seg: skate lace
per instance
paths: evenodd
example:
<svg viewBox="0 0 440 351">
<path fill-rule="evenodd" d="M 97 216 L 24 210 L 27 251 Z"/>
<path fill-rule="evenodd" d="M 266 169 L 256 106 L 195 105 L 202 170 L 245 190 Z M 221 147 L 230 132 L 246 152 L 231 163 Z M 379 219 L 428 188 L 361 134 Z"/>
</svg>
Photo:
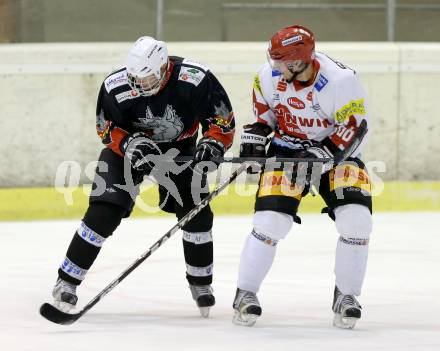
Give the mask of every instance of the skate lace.
<svg viewBox="0 0 440 351">
<path fill-rule="evenodd" d="M 192 288 L 191 289 L 196 296 L 209 295 L 213 294 L 212 293 L 212 290 L 210 285 L 194 285 L 190 287 Z"/>
<path fill-rule="evenodd" d="M 341 300 L 340 305 L 346 307 L 346 308 L 355 307 L 360 307 L 360 306 L 356 299 L 351 295 L 343 295 L 342 299 Z"/>
<path fill-rule="evenodd" d="M 60 281 L 60 283 L 58 285 L 61 292 L 65 292 L 69 293 L 73 295 L 76 295 L 76 286 L 72 284 L 62 281 Z"/>
<path fill-rule="evenodd" d="M 247 304 L 254 305 L 259 305 L 259 302 L 255 294 L 249 293 L 245 293 L 242 299 L 242 304 L 244 304 L 249 305 Z"/>
</svg>

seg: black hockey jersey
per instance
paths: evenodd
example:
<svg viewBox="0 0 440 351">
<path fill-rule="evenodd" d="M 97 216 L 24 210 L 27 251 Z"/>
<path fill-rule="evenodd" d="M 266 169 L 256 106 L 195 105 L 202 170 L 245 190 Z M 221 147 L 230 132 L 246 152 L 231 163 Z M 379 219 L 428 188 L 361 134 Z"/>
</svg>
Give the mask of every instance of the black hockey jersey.
<svg viewBox="0 0 440 351">
<path fill-rule="evenodd" d="M 199 127 L 201 124 L 203 136 L 213 138 L 222 143 L 226 151 L 231 145 L 233 140 L 235 124 L 232 108 L 226 92 L 214 75 L 204 66 L 199 63 L 179 57 L 169 56 L 170 62 L 164 84 L 157 94 L 149 97 L 141 96 L 127 84 L 127 72 L 125 67 L 110 74 L 101 85 L 97 105 L 97 131 L 104 144 L 123 157 L 120 147 L 121 142 L 126 135 L 137 132 L 142 132 L 161 147 L 165 143 L 169 146 L 183 140 L 191 141 L 195 144 Z"/>
</svg>

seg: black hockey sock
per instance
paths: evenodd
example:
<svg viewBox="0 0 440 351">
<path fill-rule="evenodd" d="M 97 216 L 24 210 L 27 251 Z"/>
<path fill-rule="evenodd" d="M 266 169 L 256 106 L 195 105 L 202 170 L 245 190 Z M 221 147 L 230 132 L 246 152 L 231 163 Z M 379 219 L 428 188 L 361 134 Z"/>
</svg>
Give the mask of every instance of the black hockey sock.
<svg viewBox="0 0 440 351">
<path fill-rule="evenodd" d="M 213 251 L 213 247 L 211 230 L 213 221 L 213 214 L 209 205 L 204 208 L 189 222 L 183 228 L 183 245 L 185 260 L 187 268 L 186 278 L 191 285 L 208 285 L 212 283 Z M 190 189 L 181 189 L 180 194 L 183 201 L 183 207 L 175 201 L 175 211 L 179 220 L 191 210 L 195 206 Z M 203 197 L 202 198 L 206 197 L 206 193 Z"/>
<path fill-rule="evenodd" d="M 185 260 L 187 268 L 186 277 L 190 285 L 208 285 L 212 283 L 213 255 L 213 245 L 211 231 L 200 233 L 192 233 L 184 231 L 183 238 L 183 245 Z"/>
<path fill-rule="evenodd" d="M 58 271 L 59 277 L 64 280 L 76 285 L 79 285 L 84 278 L 87 271 L 91 266 L 98 255 L 102 245 L 106 238 L 110 236 L 119 225 L 126 212 L 125 209 L 119 206 L 102 202 L 91 203 L 80 226 L 74 235 L 67 251 L 66 257 Z"/>
</svg>

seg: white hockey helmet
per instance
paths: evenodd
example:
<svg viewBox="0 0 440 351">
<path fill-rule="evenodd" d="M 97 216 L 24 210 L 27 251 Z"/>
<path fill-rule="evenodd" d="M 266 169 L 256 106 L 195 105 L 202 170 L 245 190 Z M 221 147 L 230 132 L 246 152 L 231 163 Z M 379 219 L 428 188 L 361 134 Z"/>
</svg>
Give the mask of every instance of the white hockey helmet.
<svg viewBox="0 0 440 351">
<path fill-rule="evenodd" d="M 159 41 L 147 36 L 142 36 L 133 45 L 129 51 L 126 64 L 128 83 L 132 89 L 142 96 L 150 96 L 156 94 L 160 89 L 165 78 L 168 65 L 168 54 L 166 45 L 163 41 Z"/>
</svg>

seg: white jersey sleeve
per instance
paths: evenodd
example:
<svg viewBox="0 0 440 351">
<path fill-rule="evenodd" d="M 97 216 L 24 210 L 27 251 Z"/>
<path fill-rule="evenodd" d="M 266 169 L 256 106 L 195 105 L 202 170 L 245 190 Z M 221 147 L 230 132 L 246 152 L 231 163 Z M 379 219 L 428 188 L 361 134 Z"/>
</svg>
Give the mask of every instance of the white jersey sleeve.
<svg viewBox="0 0 440 351">
<path fill-rule="evenodd" d="M 351 71 L 341 77 L 337 80 L 332 88 L 333 102 L 333 110 L 331 114 L 334 119 L 334 131 L 328 136 L 332 143 L 340 150 L 345 149 L 352 141 L 362 120 L 366 120 L 368 125 L 368 110 L 366 94 L 356 74 Z M 362 143 L 350 156 L 357 156 L 362 150 L 367 138 L 366 137 Z"/>
</svg>

